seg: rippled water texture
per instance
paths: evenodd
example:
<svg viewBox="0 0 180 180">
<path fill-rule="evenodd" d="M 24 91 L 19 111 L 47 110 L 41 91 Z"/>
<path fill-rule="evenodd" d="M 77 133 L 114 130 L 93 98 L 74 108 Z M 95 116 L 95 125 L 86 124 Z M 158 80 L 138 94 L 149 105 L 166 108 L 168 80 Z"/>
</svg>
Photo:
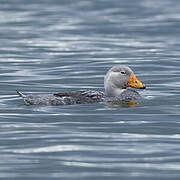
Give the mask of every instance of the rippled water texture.
<svg viewBox="0 0 180 180">
<path fill-rule="evenodd" d="M 81 0 L 50 0 L 29 1 L 17 0 L 7 0 L 1 2 L 0 9 L 0 121 L 0 178 L 5 179 L 79 179 L 92 179 L 96 180 L 115 179 L 132 180 L 157 179 L 179 179 L 180 175 L 180 87 L 180 40 L 179 36 L 180 28 L 180 1 L 176 0 L 125 0 L 91 0 L 87 1 Z M 103 90 L 103 81 L 104 75 L 109 68 L 117 64 L 129 65 L 140 80 L 146 84 L 147 89 L 139 91 L 145 99 L 135 104 L 106 104 L 102 103 L 96 104 L 61 106 L 56 107 L 44 106 L 26 106 L 16 94 L 15 90 L 20 90 L 26 93 L 46 93 L 85 89 Z"/>
</svg>

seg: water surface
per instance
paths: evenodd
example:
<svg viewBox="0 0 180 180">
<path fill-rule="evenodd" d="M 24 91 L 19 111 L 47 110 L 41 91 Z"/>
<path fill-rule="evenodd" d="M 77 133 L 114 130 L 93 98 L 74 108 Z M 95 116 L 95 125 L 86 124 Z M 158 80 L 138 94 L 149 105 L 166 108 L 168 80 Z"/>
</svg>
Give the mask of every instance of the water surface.
<svg viewBox="0 0 180 180">
<path fill-rule="evenodd" d="M 0 163 L 0 178 L 5 179 L 90 179 L 139 179 L 179 179 L 180 173 L 180 150 L 179 146 L 180 140 L 180 92 L 180 61 L 179 38 L 180 2 L 176 0 L 172 1 L 168 0 L 142 0 L 138 1 L 108 0 L 77 1 L 65 0 L 41 1 L 5 0 L 0 7 L 0 37 L 1 41 L 0 52 Z M 16 94 L 15 90 L 20 90 L 26 93 L 51 93 L 82 89 L 103 90 L 103 81 L 104 75 L 109 68 L 116 64 L 130 65 L 138 78 L 146 84 L 147 90 L 140 91 L 144 99 L 135 105 L 112 105 L 101 103 L 96 104 L 61 106 L 56 107 L 44 106 L 26 106 Z"/>
</svg>

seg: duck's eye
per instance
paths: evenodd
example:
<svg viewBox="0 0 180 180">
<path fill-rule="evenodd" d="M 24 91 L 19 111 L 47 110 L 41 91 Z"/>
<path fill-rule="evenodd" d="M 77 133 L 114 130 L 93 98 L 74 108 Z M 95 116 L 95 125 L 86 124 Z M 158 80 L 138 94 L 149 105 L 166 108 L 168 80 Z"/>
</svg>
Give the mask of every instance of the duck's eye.
<svg viewBox="0 0 180 180">
<path fill-rule="evenodd" d="M 125 72 L 123 71 L 121 71 L 121 74 L 125 74 Z"/>
</svg>

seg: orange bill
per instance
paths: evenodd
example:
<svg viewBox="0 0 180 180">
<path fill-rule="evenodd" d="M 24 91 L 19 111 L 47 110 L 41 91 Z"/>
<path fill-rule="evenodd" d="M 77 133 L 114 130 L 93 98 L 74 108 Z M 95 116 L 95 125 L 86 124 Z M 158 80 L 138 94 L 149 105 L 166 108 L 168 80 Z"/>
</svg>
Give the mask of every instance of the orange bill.
<svg viewBox="0 0 180 180">
<path fill-rule="evenodd" d="M 145 89 L 146 88 L 142 83 L 142 82 L 138 80 L 134 74 L 131 74 L 129 80 L 129 82 L 125 85 L 128 87 L 136 88 L 141 89 Z"/>
</svg>

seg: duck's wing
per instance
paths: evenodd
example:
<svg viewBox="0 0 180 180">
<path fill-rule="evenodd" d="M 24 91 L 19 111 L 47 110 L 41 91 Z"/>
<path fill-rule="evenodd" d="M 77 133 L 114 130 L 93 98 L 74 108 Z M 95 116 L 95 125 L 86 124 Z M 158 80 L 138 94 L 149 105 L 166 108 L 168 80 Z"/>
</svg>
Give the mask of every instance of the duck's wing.
<svg viewBox="0 0 180 180">
<path fill-rule="evenodd" d="M 97 103 L 103 101 L 105 96 L 103 92 L 97 91 L 85 90 L 81 90 L 79 91 L 74 91 L 58 93 L 52 94 L 56 97 L 59 98 L 63 98 L 67 105 L 68 104 L 82 104 L 93 103 Z"/>
</svg>

